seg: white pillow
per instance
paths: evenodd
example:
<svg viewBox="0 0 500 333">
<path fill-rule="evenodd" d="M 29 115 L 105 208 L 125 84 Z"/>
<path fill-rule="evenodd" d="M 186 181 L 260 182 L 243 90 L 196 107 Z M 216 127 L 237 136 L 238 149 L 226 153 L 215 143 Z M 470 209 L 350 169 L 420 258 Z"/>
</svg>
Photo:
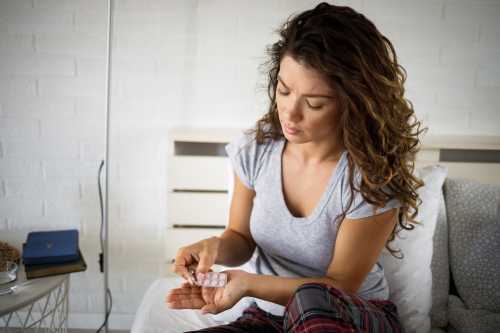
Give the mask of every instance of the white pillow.
<svg viewBox="0 0 500 333">
<path fill-rule="evenodd" d="M 434 165 L 415 170 L 415 175 L 424 181 L 425 185 L 417 190 L 422 201 L 416 219 L 420 224 L 410 231 L 402 230 L 391 244 L 391 248 L 400 249 L 405 257 L 401 259 L 394 258 L 387 250 L 382 251 L 380 262 L 384 269 L 390 292 L 390 300 L 396 304 L 402 325 L 407 333 L 419 332 L 426 333 L 431 331 L 430 312 L 432 304 L 432 282 L 431 265 L 433 250 L 432 242 L 438 214 L 442 187 L 448 171 L 444 166 Z"/>
</svg>

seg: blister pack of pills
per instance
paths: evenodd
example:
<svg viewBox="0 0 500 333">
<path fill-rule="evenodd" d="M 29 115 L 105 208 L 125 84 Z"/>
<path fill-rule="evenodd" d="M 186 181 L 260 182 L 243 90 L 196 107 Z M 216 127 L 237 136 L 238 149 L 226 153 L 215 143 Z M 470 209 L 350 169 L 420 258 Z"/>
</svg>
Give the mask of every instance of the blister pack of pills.
<svg viewBox="0 0 500 333">
<path fill-rule="evenodd" d="M 227 281 L 227 273 L 209 272 L 207 273 L 198 273 L 194 276 L 196 276 L 195 283 L 196 284 L 203 287 L 223 287 L 226 285 Z"/>
<path fill-rule="evenodd" d="M 205 273 L 196 273 L 196 268 L 199 261 L 199 257 L 195 254 L 191 254 L 194 260 L 192 264 L 188 267 L 188 271 L 190 275 L 190 282 L 198 286 L 205 287 L 224 287 L 227 283 L 228 277 L 226 273 L 211 272 Z"/>
</svg>

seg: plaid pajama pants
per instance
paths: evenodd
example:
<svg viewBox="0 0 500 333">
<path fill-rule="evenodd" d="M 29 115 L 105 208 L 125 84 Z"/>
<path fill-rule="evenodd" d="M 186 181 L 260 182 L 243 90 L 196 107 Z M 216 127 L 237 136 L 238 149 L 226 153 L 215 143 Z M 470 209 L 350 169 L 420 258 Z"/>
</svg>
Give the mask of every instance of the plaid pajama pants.
<svg viewBox="0 0 500 333">
<path fill-rule="evenodd" d="M 318 283 L 308 283 L 300 286 L 291 298 L 285 309 L 284 316 L 276 316 L 259 309 L 255 303 L 245 310 L 237 320 L 228 324 L 204 329 L 192 332 L 213 333 L 240 333 L 244 332 L 267 333 L 309 333 L 360 332 L 380 333 L 391 332 L 403 332 L 399 321 L 396 307 L 391 301 L 373 300 L 365 300 L 355 295 L 346 293 L 329 285 Z"/>
</svg>

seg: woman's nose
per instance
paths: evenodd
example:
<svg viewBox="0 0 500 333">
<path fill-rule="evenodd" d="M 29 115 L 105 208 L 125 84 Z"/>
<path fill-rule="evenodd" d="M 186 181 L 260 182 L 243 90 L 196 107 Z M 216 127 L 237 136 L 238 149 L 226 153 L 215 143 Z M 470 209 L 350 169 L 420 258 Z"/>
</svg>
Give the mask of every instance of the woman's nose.
<svg viewBox="0 0 500 333">
<path fill-rule="evenodd" d="M 285 110 L 286 118 L 291 122 L 298 122 L 302 117 L 302 111 L 299 104 L 297 100 L 293 99 L 290 99 L 289 103 L 287 103 Z"/>
</svg>

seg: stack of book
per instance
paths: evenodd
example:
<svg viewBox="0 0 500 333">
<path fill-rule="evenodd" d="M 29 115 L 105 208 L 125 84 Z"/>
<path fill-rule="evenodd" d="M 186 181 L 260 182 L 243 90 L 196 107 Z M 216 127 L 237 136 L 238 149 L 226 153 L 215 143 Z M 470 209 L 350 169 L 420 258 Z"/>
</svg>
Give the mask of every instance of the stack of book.
<svg viewBox="0 0 500 333">
<path fill-rule="evenodd" d="M 78 230 L 72 229 L 70 230 L 42 231 L 29 233 L 26 241 L 23 245 L 23 251 L 22 258 L 26 273 L 27 279 L 84 271 L 86 270 L 87 266 L 79 247 L 79 240 Z"/>
</svg>

